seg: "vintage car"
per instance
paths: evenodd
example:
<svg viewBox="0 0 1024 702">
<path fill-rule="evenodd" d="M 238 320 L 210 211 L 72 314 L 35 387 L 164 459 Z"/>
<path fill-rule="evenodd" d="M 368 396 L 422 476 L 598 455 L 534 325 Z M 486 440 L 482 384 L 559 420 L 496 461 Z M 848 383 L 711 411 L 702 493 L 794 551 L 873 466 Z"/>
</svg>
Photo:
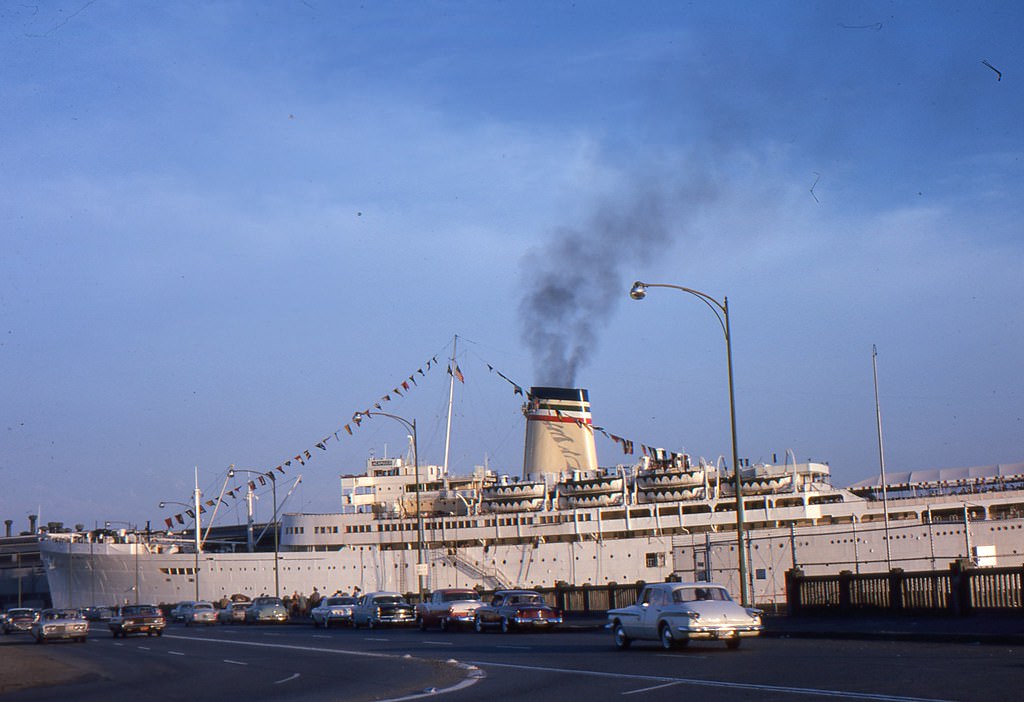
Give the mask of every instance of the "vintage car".
<svg viewBox="0 0 1024 702">
<path fill-rule="evenodd" d="M 280 623 L 286 623 L 289 617 L 288 613 L 281 599 L 277 597 L 265 596 L 261 596 L 255 598 L 245 612 L 245 622 L 248 624 L 265 622 Z"/>
<path fill-rule="evenodd" d="M 188 601 L 183 601 L 176 604 L 170 611 L 168 616 L 171 622 L 181 622 L 185 621 L 185 616 L 191 607 L 195 602 L 190 600 Z"/>
<path fill-rule="evenodd" d="M 353 616 L 353 628 L 365 625 L 369 628 L 385 625 L 409 625 L 415 623 L 415 608 L 398 592 L 370 592 L 362 596 L 354 607 Z"/>
<path fill-rule="evenodd" d="M 250 601 L 234 601 L 227 603 L 227 605 L 218 611 L 217 616 L 218 621 L 222 624 L 241 623 L 245 622 L 246 612 L 251 605 Z"/>
<path fill-rule="evenodd" d="M 37 643 L 43 643 L 54 640 L 72 640 L 82 643 L 86 641 L 89 629 L 89 624 L 77 609 L 43 609 L 31 625 L 30 631 Z"/>
<path fill-rule="evenodd" d="M 706 582 L 692 583 L 669 583 L 650 584 L 644 587 L 636 604 L 623 608 L 610 610 L 607 614 L 616 646 L 620 649 L 627 649 L 633 640 L 658 640 L 665 649 L 686 645 L 690 640 L 723 640 L 730 649 L 739 648 L 742 638 L 757 636 L 762 631 L 761 610 L 743 607 L 731 599 L 727 590 L 723 586 Z"/>
<path fill-rule="evenodd" d="M 187 627 L 193 624 L 214 625 L 217 621 L 217 614 L 213 604 L 207 601 L 198 601 L 193 603 L 183 611 L 183 621 Z"/>
<path fill-rule="evenodd" d="M 6 613 L 6 617 L 3 624 L 3 630 L 5 634 L 20 633 L 24 633 L 30 631 L 32 625 L 36 620 L 38 616 L 37 610 L 30 608 L 11 608 Z"/>
<path fill-rule="evenodd" d="M 328 628 L 333 624 L 352 624 L 354 607 L 357 602 L 357 598 L 349 596 L 331 596 L 323 599 L 318 606 L 312 609 L 310 613 L 314 627 Z"/>
<path fill-rule="evenodd" d="M 94 606 L 92 607 L 87 607 L 81 610 L 83 615 L 87 621 L 92 622 L 105 623 L 109 621 L 114 613 L 111 607 Z"/>
<path fill-rule="evenodd" d="M 476 609 L 483 605 L 479 594 L 476 590 L 465 588 L 448 588 L 434 591 L 428 601 L 416 605 L 416 618 L 420 629 L 425 630 L 430 627 L 437 626 L 443 631 L 461 625 L 469 625 L 473 624 Z"/>
<path fill-rule="evenodd" d="M 161 636 L 166 626 L 166 620 L 159 608 L 154 605 L 125 605 L 115 609 L 107 624 L 114 638 L 121 637 L 126 637 L 131 634 L 141 634 Z"/>
<path fill-rule="evenodd" d="M 500 627 L 502 632 L 507 633 L 514 629 L 552 629 L 563 621 L 559 611 L 548 605 L 538 592 L 527 590 L 498 590 L 492 597 L 490 603 L 477 608 L 474 615 L 474 626 L 477 632 L 482 632 L 489 627 Z"/>
</svg>

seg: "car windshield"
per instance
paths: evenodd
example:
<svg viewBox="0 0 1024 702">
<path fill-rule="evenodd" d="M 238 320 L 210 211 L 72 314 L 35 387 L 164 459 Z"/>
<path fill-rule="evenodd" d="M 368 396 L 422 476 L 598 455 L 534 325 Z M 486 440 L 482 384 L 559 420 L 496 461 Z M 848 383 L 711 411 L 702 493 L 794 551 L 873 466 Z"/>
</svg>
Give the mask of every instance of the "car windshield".
<svg viewBox="0 0 1024 702">
<path fill-rule="evenodd" d="M 206 602 L 198 602 L 193 607 L 194 610 L 202 610 L 207 609 L 205 610 L 213 609 L 213 604 Z"/>
<path fill-rule="evenodd" d="M 159 610 L 154 606 L 137 606 L 139 607 L 130 608 L 131 612 L 135 614 L 146 615 L 156 615 L 160 614 Z"/>
<path fill-rule="evenodd" d="M 673 591 L 673 601 L 679 603 L 683 602 L 706 601 L 730 601 L 731 599 L 724 588 L 714 587 L 688 587 L 686 588 L 679 588 Z"/>
<path fill-rule="evenodd" d="M 260 597 L 253 601 L 254 604 L 267 605 L 279 605 L 283 603 L 279 598 L 271 597 Z"/>
<path fill-rule="evenodd" d="M 353 598 L 349 597 L 330 597 L 325 600 L 324 604 L 328 606 L 349 605 L 353 603 Z"/>
<path fill-rule="evenodd" d="M 465 591 L 463 592 L 457 592 L 445 593 L 443 596 L 442 601 L 446 602 L 461 601 L 465 601 L 469 600 L 476 601 L 480 600 L 480 595 L 474 591 Z"/>
<path fill-rule="evenodd" d="M 404 602 L 403 597 L 396 595 L 388 595 L 384 596 L 379 596 L 374 598 L 374 604 L 403 604 Z"/>
<path fill-rule="evenodd" d="M 508 598 L 508 603 L 511 604 L 539 605 L 543 605 L 544 603 L 543 599 L 538 595 L 534 594 L 526 594 L 524 595 L 513 595 Z"/>
</svg>

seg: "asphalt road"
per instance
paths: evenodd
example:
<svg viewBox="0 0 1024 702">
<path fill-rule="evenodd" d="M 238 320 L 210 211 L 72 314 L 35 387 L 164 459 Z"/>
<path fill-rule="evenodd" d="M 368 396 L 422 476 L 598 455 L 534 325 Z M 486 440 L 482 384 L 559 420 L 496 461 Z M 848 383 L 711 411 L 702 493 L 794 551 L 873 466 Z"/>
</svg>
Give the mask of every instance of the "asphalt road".
<svg viewBox="0 0 1024 702">
<path fill-rule="evenodd" d="M 75 683 L 5 694 L 4 702 L 35 700 L 98 700 L 141 699 L 198 702 L 231 699 L 296 701 L 305 700 L 387 700 L 429 698 L 462 702 L 472 700 L 586 701 L 607 700 L 675 701 L 686 695 L 699 695 L 702 700 L 985 700 L 1020 700 L 1024 669 L 1024 651 L 1010 646 L 845 640 L 765 639 L 747 640 L 739 651 L 727 651 L 723 643 L 693 644 L 684 650 L 664 651 L 655 645 L 635 644 L 628 652 L 614 650 L 609 634 L 599 631 L 514 634 L 401 630 L 316 630 L 310 627 L 278 626 L 187 628 L 175 624 L 163 636 L 116 639 L 99 632 L 86 644 L 35 645 L 28 637 L 5 637 L 0 643 L 0 667 L 19 660 L 18 648 L 83 673 Z"/>
</svg>

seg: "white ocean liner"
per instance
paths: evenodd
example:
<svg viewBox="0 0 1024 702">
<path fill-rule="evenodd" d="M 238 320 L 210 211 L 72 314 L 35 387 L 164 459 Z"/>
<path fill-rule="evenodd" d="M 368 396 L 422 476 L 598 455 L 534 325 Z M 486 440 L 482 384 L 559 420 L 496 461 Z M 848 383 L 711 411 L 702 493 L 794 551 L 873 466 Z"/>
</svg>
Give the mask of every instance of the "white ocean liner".
<svg viewBox="0 0 1024 702">
<path fill-rule="evenodd" d="M 480 585 L 485 588 L 651 582 L 677 576 L 684 580 L 715 579 L 737 592 L 736 500 L 732 472 L 723 465 L 658 451 L 635 465 L 598 469 L 587 390 L 533 387 L 526 405 L 525 473 L 519 478 L 500 477 L 481 467 L 468 477 L 449 477 L 442 466 L 421 466 L 418 486 L 412 462 L 401 458 L 368 460 L 365 474 L 341 478 L 341 510 L 330 514 L 287 513 L 282 516 L 279 553 L 197 550 L 193 541 L 127 533 L 95 539 L 83 533 L 45 535 L 40 546 L 55 607 L 66 607 L 134 600 L 165 603 L 243 594 L 332 592 L 350 589 L 416 591 L 420 572 L 427 588 Z M 784 571 L 797 565 L 807 573 L 941 569 L 954 560 L 967 557 L 982 565 L 1018 565 L 1024 553 L 1024 463 L 890 475 L 884 510 L 877 478 L 844 489 L 832 486 L 828 464 L 795 462 L 741 467 L 750 593 L 759 605 L 784 601 Z"/>
</svg>

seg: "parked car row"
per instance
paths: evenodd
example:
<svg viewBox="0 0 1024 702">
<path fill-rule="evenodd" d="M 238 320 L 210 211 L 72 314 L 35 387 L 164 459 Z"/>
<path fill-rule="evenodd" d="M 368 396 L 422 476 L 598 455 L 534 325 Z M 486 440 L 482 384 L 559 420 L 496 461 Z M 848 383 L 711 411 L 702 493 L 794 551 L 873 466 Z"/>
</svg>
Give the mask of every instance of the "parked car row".
<svg viewBox="0 0 1024 702">
<path fill-rule="evenodd" d="M 515 630 L 551 630 L 564 622 L 560 611 L 548 605 L 536 590 L 497 590 L 485 603 L 476 590 L 465 588 L 446 588 L 433 592 L 430 599 L 413 607 L 399 592 L 371 592 L 360 597 L 340 596 L 325 597 L 310 613 L 314 627 L 328 628 L 333 625 L 374 628 L 384 626 L 418 625 L 421 630 L 436 626 L 443 631 L 463 626 L 481 633 L 493 628 L 506 633 Z M 623 650 L 639 639 L 659 642 L 665 650 L 686 645 L 693 640 L 724 641 L 729 649 L 737 649 L 744 638 L 756 636 L 762 631 L 761 611 L 736 604 L 724 587 L 710 583 L 665 583 L 646 584 L 635 604 L 606 612 L 615 646 Z M 61 639 L 85 642 L 91 621 L 106 624 L 114 638 L 137 634 L 161 636 L 168 622 L 156 605 L 126 605 L 113 608 L 90 608 L 86 610 L 11 608 L 0 619 L 4 634 L 28 632 L 40 643 Z M 248 602 L 232 602 L 218 611 L 211 602 L 193 601 L 181 602 L 170 611 L 170 620 L 190 624 L 288 622 L 288 614 L 280 598 L 263 596 Z"/>
</svg>

